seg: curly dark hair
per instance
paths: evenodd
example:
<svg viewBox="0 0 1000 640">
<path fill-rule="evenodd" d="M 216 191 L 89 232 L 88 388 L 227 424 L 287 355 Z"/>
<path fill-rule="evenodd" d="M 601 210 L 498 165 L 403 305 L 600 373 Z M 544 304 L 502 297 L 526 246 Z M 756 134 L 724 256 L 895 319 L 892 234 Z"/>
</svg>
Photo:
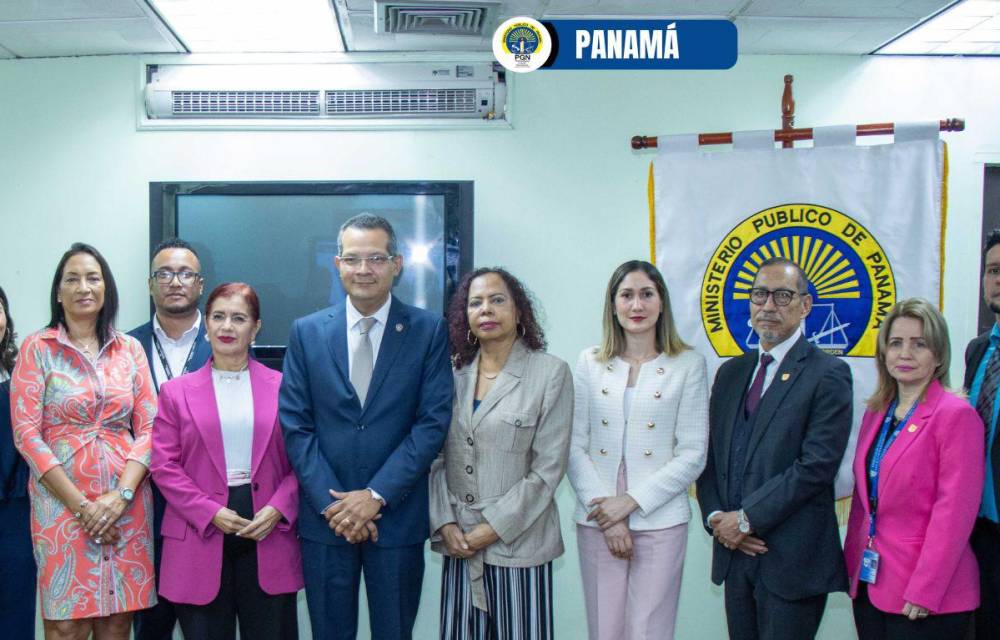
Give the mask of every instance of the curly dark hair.
<svg viewBox="0 0 1000 640">
<path fill-rule="evenodd" d="M 533 296 L 518 279 L 501 267 L 483 267 L 466 274 L 459 283 L 449 303 L 447 315 L 453 365 L 457 370 L 472 362 L 479 348 L 478 341 L 470 344 L 468 336 L 471 329 L 468 320 L 467 307 L 470 285 L 473 280 L 485 274 L 495 273 L 503 280 L 510 292 L 516 309 L 520 316 L 518 331 L 521 340 L 532 351 L 543 351 L 546 347 L 544 333 L 538 321 Z"/>
<path fill-rule="evenodd" d="M 2 287 L 0 287 L 0 305 L 6 318 L 6 331 L 0 338 L 0 368 L 10 374 L 12 373 L 18 350 L 16 341 L 17 337 L 14 328 L 14 321 L 10 314 L 10 309 L 8 299 Z"/>
</svg>

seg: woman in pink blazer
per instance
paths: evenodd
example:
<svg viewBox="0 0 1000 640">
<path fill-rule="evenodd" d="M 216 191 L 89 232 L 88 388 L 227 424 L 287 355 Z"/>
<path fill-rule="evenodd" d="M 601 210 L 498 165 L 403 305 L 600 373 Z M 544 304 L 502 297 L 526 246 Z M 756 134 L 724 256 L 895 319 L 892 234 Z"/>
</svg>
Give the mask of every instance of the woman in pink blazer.
<svg viewBox="0 0 1000 640">
<path fill-rule="evenodd" d="M 870 399 L 860 430 L 854 464 L 855 487 L 845 543 L 845 556 L 857 630 L 861 639 L 962 638 L 979 598 L 978 567 L 969 542 L 979 505 L 984 472 L 984 429 L 978 414 L 965 400 L 946 389 L 951 354 L 947 326 L 939 311 L 925 300 L 913 298 L 897 303 L 882 322 L 877 341 L 878 388 Z"/>
<path fill-rule="evenodd" d="M 164 543 L 158 591 L 175 604 L 185 640 L 233 640 L 237 620 L 244 640 L 297 638 L 296 592 L 303 587 L 301 559 L 295 526 L 298 504 L 298 485 L 285 453 L 276 411 L 281 375 L 249 358 L 249 347 L 260 326 L 258 298 L 252 288 L 242 283 L 224 283 L 209 295 L 205 313 L 208 338 L 214 358 L 199 370 L 165 383 L 160 390 L 159 411 L 153 426 L 152 473 L 167 502 L 161 529 Z"/>
</svg>

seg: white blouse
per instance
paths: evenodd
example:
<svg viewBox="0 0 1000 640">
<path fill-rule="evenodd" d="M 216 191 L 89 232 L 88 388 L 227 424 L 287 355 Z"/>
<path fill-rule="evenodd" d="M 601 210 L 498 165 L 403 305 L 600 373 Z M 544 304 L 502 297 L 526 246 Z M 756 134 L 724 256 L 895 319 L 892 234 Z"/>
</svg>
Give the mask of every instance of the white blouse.
<svg viewBox="0 0 1000 640">
<path fill-rule="evenodd" d="M 248 369 L 238 372 L 220 371 L 212 368 L 213 383 L 219 414 L 227 469 L 228 487 L 239 486 L 250 483 L 254 415 L 253 410 L 253 399 Z"/>
</svg>

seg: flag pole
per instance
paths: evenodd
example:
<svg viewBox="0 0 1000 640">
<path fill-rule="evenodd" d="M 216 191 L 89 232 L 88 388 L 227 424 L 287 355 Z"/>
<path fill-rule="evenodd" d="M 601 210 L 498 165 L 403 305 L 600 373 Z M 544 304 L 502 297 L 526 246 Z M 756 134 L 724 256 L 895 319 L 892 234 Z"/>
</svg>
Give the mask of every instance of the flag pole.
<svg viewBox="0 0 1000 640">
<path fill-rule="evenodd" d="M 774 140 L 782 143 L 782 148 L 793 148 L 795 140 L 813 140 L 813 128 L 794 128 L 795 103 L 792 92 L 793 75 L 785 75 L 781 104 L 782 118 L 782 128 L 774 131 Z M 894 122 L 862 124 L 856 125 L 856 136 L 892 135 L 894 131 Z M 715 133 L 698 133 L 698 144 L 702 146 L 725 144 L 732 144 L 732 132 L 719 132 Z M 636 135 L 631 138 L 631 148 L 637 150 L 658 147 L 657 136 L 648 136 Z M 961 118 L 947 118 L 939 121 L 939 130 L 943 132 L 956 132 L 965 130 L 965 120 Z"/>
</svg>

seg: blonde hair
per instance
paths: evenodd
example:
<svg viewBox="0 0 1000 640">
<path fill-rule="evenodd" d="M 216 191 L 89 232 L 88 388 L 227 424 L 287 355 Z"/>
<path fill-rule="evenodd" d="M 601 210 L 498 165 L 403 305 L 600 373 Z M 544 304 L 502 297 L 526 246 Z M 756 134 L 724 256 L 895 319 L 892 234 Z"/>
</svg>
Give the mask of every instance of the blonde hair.
<svg viewBox="0 0 1000 640">
<path fill-rule="evenodd" d="M 878 375 L 878 384 L 876 390 L 867 400 L 868 408 L 875 411 L 884 411 L 897 396 L 897 384 L 890 374 L 885 363 L 885 354 L 887 349 L 889 336 L 893 322 L 900 318 L 911 318 L 921 321 L 923 326 L 923 337 L 928 347 L 939 363 L 933 374 L 933 380 L 937 380 L 945 387 L 949 386 L 948 372 L 950 367 L 951 353 L 949 333 L 946 321 L 938 309 L 924 298 L 909 298 L 896 303 L 882 321 L 877 337 L 876 356 L 875 363 Z"/>
<path fill-rule="evenodd" d="M 601 347 L 597 350 L 596 358 L 600 361 L 605 362 L 623 353 L 625 348 L 625 334 L 615 314 L 615 297 L 622 282 L 627 275 L 634 272 L 642 272 L 652 280 L 661 300 L 661 307 L 655 330 L 656 349 L 672 357 L 691 348 L 679 336 L 676 329 L 668 292 L 664 279 L 658 269 L 648 261 L 632 260 L 621 264 L 613 273 L 609 281 L 606 291 L 603 315 L 603 337 Z"/>
</svg>

